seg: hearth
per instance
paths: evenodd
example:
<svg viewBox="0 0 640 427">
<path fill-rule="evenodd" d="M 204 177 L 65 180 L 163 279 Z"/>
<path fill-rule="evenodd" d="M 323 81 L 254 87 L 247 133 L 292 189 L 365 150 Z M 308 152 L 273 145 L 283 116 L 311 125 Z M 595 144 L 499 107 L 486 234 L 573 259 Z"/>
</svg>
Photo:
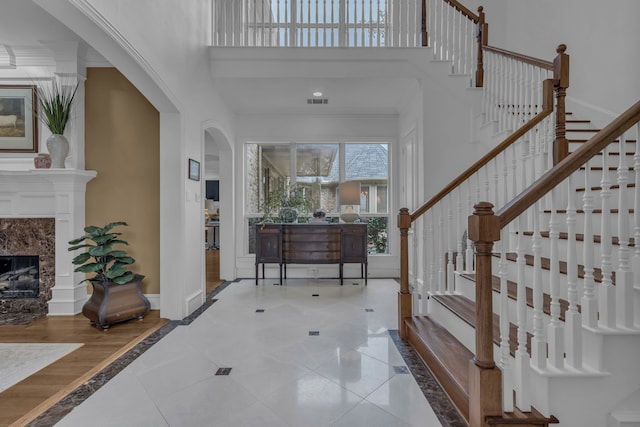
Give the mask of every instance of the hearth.
<svg viewBox="0 0 640 427">
<path fill-rule="evenodd" d="M 39 293 L 39 256 L 21 256 L 0 256 L 0 299 L 14 299 L 37 298 Z"/>
</svg>

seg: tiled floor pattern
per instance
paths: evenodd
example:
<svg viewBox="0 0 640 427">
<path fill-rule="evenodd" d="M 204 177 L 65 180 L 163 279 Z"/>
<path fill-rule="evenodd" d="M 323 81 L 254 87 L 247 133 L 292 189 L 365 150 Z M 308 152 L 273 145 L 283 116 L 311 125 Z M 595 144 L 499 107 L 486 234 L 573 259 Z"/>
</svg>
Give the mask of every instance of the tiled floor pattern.
<svg viewBox="0 0 640 427">
<path fill-rule="evenodd" d="M 94 393 L 86 391 L 88 398 L 76 406 L 71 395 L 68 404 L 75 407 L 57 426 L 277 426 L 307 427 L 318 426 L 450 426 L 456 414 L 437 400 L 436 406 L 443 423 L 439 421 L 424 395 L 429 391 L 410 363 L 411 373 L 394 342 L 398 338 L 390 330 L 397 328 L 397 282 L 389 279 L 370 279 L 368 286 L 340 286 L 333 280 L 287 280 L 286 286 L 258 285 L 251 279 L 232 283 L 218 291 L 214 305 L 211 300 L 187 322 L 174 322 L 167 334 L 122 369 Z M 31 425 L 46 425 L 46 416 Z M 407 349 L 401 349 L 406 358 Z"/>
</svg>

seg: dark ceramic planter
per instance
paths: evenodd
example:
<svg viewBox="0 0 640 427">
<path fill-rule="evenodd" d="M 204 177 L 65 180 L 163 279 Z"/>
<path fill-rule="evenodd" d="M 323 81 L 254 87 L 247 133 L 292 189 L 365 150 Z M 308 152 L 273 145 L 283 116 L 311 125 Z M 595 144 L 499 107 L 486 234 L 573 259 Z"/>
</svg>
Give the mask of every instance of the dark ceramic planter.
<svg viewBox="0 0 640 427">
<path fill-rule="evenodd" d="M 140 275 L 136 275 L 132 281 L 122 285 L 111 282 L 104 283 L 92 283 L 93 292 L 90 298 L 83 307 L 82 314 L 90 320 L 91 324 L 102 329 L 107 329 L 113 324 L 133 319 L 134 318 L 142 319 L 150 309 L 150 303 L 141 290 L 141 281 L 146 276 Z"/>
</svg>

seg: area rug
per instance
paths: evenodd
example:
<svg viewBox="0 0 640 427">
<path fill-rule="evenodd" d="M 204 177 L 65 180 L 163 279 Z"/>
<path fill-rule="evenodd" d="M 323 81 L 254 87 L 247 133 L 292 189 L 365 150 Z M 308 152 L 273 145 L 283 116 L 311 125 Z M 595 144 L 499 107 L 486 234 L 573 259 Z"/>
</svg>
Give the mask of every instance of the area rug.
<svg viewBox="0 0 640 427">
<path fill-rule="evenodd" d="M 45 367 L 79 347 L 83 344 L 70 343 L 60 344 L 22 343 L 0 343 L 0 392 L 1 392 Z"/>
</svg>

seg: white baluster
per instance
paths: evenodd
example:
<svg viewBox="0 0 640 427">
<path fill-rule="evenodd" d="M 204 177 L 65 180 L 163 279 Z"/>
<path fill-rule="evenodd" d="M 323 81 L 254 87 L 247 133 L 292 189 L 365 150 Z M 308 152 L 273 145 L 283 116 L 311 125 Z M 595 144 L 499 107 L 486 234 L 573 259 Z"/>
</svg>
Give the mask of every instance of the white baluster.
<svg viewBox="0 0 640 427">
<path fill-rule="evenodd" d="M 437 262 L 438 258 L 437 251 L 438 246 L 436 232 L 436 220 L 437 222 L 435 207 L 431 209 L 430 216 L 431 218 L 429 232 L 429 237 L 430 243 L 429 248 L 430 254 L 429 258 L 430 262 L 430 271 L 429 286 L 430 292 L 435 293 L 438 289 L 438 281 Z"/>
<path fill-rule="evenodd" d="M 445 261 L 444 257 L 446 248 L 445 244 L 446 240 L 445 221 L 444 203 L 442 201 L 438 203 L 439 207 L 439 222 L 440 238 L 438 244 L 438 250 L 437 254 L 438 258 L 438 289 L 440 293 L 445 293 L 446 289 L 445 265 Z"/>
<path fill-rule="evenodd" d="M 540 369 L 546 368 L 547 352 L 547 344 L 544 337 L 543 312 L 543 291 L 542 274 L 541 251 L 541 240 L 539 214 L 539 202 L 536 202 L 532 208 L 530 214 L 533 219 L 533 226 L 532 249 L 534 259 L 533 272 L 533 337 L 531 340 L 531 353 L 532 365 Z M 520 233 L 524 230 L 520 229 Z"/>
<path fill-rule="evenodd" d="M 532 389 L 529 383 L 530 361 L 530 357 L 527 351 L 527 308 L 526 295 L 525 272 L 526 266 L 524 241 L 522 233 L 524 225 L 524 222 L 520 216 L 517 220 L 517 239 L 516 252 L 517 256 L 516 260 L 517 276 L 517 334 L 518 346 L 515 354 L 514 377 L 514 387 L 516 391 L 516 404 L 521 411 L 529 411 L 531 406 L 532 393 Z"/>
<path fill-rule="evenodd" d="M 612 283 L 612 267 L 611 263 L 612 241 L 610 225 L 610 212 L 611 184 L 608 171 L 608 148 L 603 149 L 603 168 L 601 184 L 601 204 L 602 208 L 601 219 L 601 263 L 602 281 L 599 287 L 599 325 L 609 328 L 614 328 L 616 323 L 615 306 L 615 290 Z"/>
<path fill-rule="evenodd" d="M 467 241 L 465 253 L 465 272 L 470 273 L 474 271 L 474 260 L 473 245 L 473 241 L 469 239 L 468 230 L 467 228 Z M 471 213 L 473 210 L 474 202 L 472 198 L 472 190 L 471 186 L 472 184 L 472 180 L 468 178 L 467 183 L 467 204 L 468 208 L 467 212 Z"/>
<path fill-rule="evenodd" d="M 575 190 L 572 184 L 573 175 L 568 178 L 567 185 L 568 199 L 566 220 L 567 228 L 567 282 L 569 307 L 565 314 L 565 321 L 567 338 L 566 345 L 566 361 L 569 366 L 576 369 L 581 369 L 582 365 L 582 332 L 581 328 L 582 324 L 580 314 L 578 310 L 577 271 L 576 213 L 576 208 L 574 200 L 575 194 Z"/>
<path fill-rule="evenodd" d="M 584 292 L 581 304 L 581 308 L 583 325 L 590 328 L 596 328 L 598 315 L 597 310 L 597 302 L 594 275 L 594 269 L 595 263 L 594 258 L 593 237 L 594 233 L 593 228 L 593 221 L 594 199 L 589 180 L 590 170 L 590 162 L 585 163 L 585 180 L 584 178 L 585 190 L 583 196 L 584 225 L 583 250 L 583 257 L 584 269 L 583 282 Z"/>
<path fill-rule="evenodd" d="M 463 212 L 462 195 L 463 188 L 462 185 L 457 188 L 457 196 L 458 194 L 456 209 L 457 215 L 457 219 L 456 224 L 457 226 L 455 238 L 456 244 L 456 257 L 455 268 L 456 272 L 462 272 L 464 260 L 463 255 L 462 239 L 464 224 L 464 222 L 467 217 Z"/>
<path fill-rule="evenodd" d="M 506 232 L 504 228 L 501 230 L 500 259 L 499 267 L 500 287 L 500 358 L 499 365 L 503 374 L 503 411 L 508 412 L 513 412 L 513 368 L 511 360 L 509 339 L 510 337 L 510 325 L 508 311 L 508 305 L 509 301 L 508 292 L 508 263 L 506 257 Z"/>
<path fill-rule="evenodd" d="M 634 197 L 634 255 L 632 261 L 634 280 L 634 287 L 640 289 L 640 122 L 636 128 L 636 133 L 635 137 L 636 141 L 634 159 L 634 176 L 635 180 Z"/>
<path fill-rule="evenodd" d="M 422 315 L 428 315 L 428 295 L 431 291 L 430 274 L 429 270 L 430 266 L 430 261 L 431 251 L 429 215 L 425 214 L 422 221 L 423 225 L 423 261 L 422 265 L 423 269 L 423 290 L 421 304 Z"/>
<path fill-rule="evenodd" d="M 558 193 L 558 186 L 551 191 L 551 218 L 549 223 L 550 253 L 550 260 L 549 283 L 551 303 L 550 304 L 550 312 L 551 318 L 548 327 L 548 354 L 549 364 L 557 368 L 564 368 L 564 332 L 562 323 L 560 320 L 560 283 L 558 246 L 559 234 L 559 223 L 557 209 Z M 539 292 L 540 303 L 542 303 L 542 289 Z M 536 311 L 535 306 L 536 304 L 534 301 L 534 314 Z"/>
<path fill-rule="evenodd" d="M 616 272 L 616 282 L 615 286 L 616 300 L 616 314 L 618 327 L 630 328 L 634 327 L 633 308 L 634 301 L 633 276 L 629 262 L 630 257 L 629 248 L 629 213 L 626 200 L 635 190 L 630 190 L 627 188 L 628 180 L 628 168 L 626 164 L 626 141 L 625 134 L 621 134 L 619 140 L 619 162 L 617 172 L 617 182 L 619 187 L 618 208 L 618 268 Z"/>
</svg>

